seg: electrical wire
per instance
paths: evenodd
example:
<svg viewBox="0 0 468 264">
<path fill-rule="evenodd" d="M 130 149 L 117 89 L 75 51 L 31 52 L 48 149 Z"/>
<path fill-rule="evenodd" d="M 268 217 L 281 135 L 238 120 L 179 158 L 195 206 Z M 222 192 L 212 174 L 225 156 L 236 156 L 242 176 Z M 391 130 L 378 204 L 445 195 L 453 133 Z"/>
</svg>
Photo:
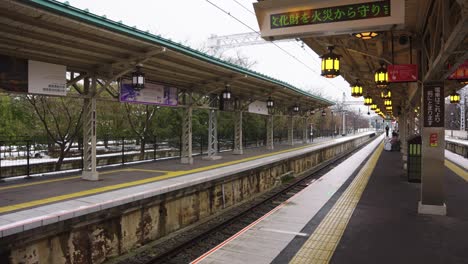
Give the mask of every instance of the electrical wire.
<svg viewBox="0 0 468 264">
<path fill-rule="evenodd" d="M 261 35 L 261 33 L 233 15 L 219 6 L 209 0 L 204 0 L 206 1 L 219 10 L 224 13 L 228 15 L 252 31 L 258 34 L 259 35 Z M 289 52 L 284 49 L 277 44 L 278 43 L 270 42 L 286 54 L 313 72 L 317 74 L 318 74 L 318 72 Z M 251 14 L 255 15 L 255 14 L 242 4 L 236 0 L 232 0 L 236 3 Z M 330 80 L 326 79 L 325 80 L 333 87 L 337 87 Z M 338 86 L 338 88 L 344 91 L 344 89 L 340 86 Z M 298 44 L 300 43 L 295 42 L 299 47 L 303 48 Z"/>
</svg>

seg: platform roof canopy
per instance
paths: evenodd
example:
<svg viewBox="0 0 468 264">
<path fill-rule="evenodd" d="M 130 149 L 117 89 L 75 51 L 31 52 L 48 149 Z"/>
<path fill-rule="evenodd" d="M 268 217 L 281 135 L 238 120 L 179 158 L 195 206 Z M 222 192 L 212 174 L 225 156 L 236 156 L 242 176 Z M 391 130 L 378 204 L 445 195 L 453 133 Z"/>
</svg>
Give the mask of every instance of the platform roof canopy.
<svg viewBox="0 0 468 264">
<path fill-rule="evenodd" d="M 419 70 L 419 82 L 438 81 L 445 81 L 445 96 L 463 86 L 457 82 L 446 79 L 458 66 L 468 59 L 468 1 L 464 0 L 386 0 L 396 7 L 397 12 L 393 12 L 396 16 L 401 15 L 402 23 L 383 25 L 376 25 L 373 19 L 367 19 L 360 24 L 355 21 L 349 21 L 334 23 L 324 23 L 319 25 L 321 30 L 311 33 L 300 33 L 306 26 L 282 29 L 281 34 L 290 30 L 297 35 L 292 34 L 288 37 L 299 37 L 312 49 L 318 54 L 326 54 L 328 46 L 335 46 L 334 53 L 341 55 L 341 74 L 351 85 L 359 78 L 364 87 L 364 94 L 368 91 L 374 100 L 378 102 L 380 109 L 384 109 L 383 101 L 380 97 L 381 89 L 377 88 L 374 81 L 374 73 L 380 66 L 380 62 L 387 64 L 418 64 Z M 280 10 L 306 10 L 313 6 L 338 6 L 371 2 L 371 4 L 385 1 L 357 0 L 291 0 L 287 1 L 271 0 L 265 0 L 254 4 L 260 27 L 263 24 L 266 29 L 266 36 L 271 32 L 265 25 L 271 22 L 265 19 L 265 13 L 273 14 L 283 12 Z M 417 83 L 391 83 L 389 87 L 392 92 L 393 108 L 395 116 L 399 111 L 399 107 L 408 98 L 413 107 L 420 103 L 419 89 Z M 373 31 L 379 33 L 378 37 L 368 40 L 359 39 L 351 34 L 359 32 Z M 287 33 L 279 37 L 264 37 L 268 40 L 287 37 Z M 333 27 L 340 23 L 344 25 L 339 32 Z"/>
<path fill-rule="evenodd" d="M 284 82 L 221 60 L 180 44 L 132 27 L 108 19 L 104 16 L 99 16 L 53 0 L 2 0 L 0 4 L 0 54 L 58 64 L 65 65 L 70 72 L 81 73 L 80 77 L 94 75 L 104 83 L 119 77 L 130 77 L 137 64 L 142 64 L 147 80 L 178 87 L 179 91 L 196 93 L 201 95 L 220 94 L 228 83 L 233 96 L 247 102 L 254 100 L 266 100 L 270 95 L 276 104 L 287 110 L 298 102 L 304 109 L 329 107 L 333 102 L 310 94 Z"/>
</svg>

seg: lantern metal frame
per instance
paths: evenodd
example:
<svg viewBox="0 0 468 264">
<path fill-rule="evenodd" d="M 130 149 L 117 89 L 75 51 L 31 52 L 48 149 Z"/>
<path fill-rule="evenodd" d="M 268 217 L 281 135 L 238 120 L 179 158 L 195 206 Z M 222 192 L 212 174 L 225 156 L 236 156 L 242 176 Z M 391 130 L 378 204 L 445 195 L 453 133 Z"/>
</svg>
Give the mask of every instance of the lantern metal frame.
<svg viewBox="0 0 468 264">
<path fill-rule="evenodd" d="M 142 66 L 136 66 L 136 70 L 132 73 L 132 86 L 135 91 L 139 91 L 145 88 L 145 74 L 142 72 L 141 67 Z"/>
<path fill-rule="evenodd" d="M 386 88 L 388 85 L 388 72 L 386 67 L 384 63 L 380 63 L 381 67 L 375 71 L 374 75 L 376 86 L 379 88 Z"/>
<path fill-rule="evenodd" d="M 295 113 L 299 112 L 299 106 L 298 105 L 294 105 L 293 108 L 293 112 L 295 112 Z"/>
<path fill-rule="evenodd" d="M 271 97 L 271 95 L 267 100 L 266 102 L 267 108 L 271 109 L 272 108 L 274 107 L 274 102 Z"/>
<path fill-rule="evenodd" d="M 460 94 L 458 94 L 458 93 L 454 91 L 454 92 L 450 94 L 449 99 L 450 97 L 450 103 L 453 104 L 458 104 L 460 102 L 461 98 Z"/>
<path fill-rule="evenodd" d="M 371 96 L 367 95 L 364 97 L 364 104 L 365 106 L 369 106 L 373 104 L 373 100 Z"/>
<path fill-rule="evenodd" d="M 222 93 L 222 98 L 224 101 L 228 101 L 231 100 L 232 96 L 232 94 L 230 90 L 229 92 L 228 85 L 227 86 L 226 84 L 225 89 Z"/>
<path fill-rule="evenodd" d="M 381 97 L 382 99 L 386 99 L 386 98 L 390 99 L 392 94 L 390 89 L 386 88 L 388 89 L 386 89 L 383 91 L 381 91 Z"/>
<path fill-rule="evenodd" d="M 358 78 L 355 83 L 351 86 L 351 96 L 354 97 L 361 97 L 363 93 L 363 88 Z"/>
<path fill-rule="evenodd" d="M 340 55 L 333 53 L 334 46 L 328 46 L 329 53 L 328 51 L 328 53 L 321 56 L 319 57 L 322 59 L 321 66 L 321 76 L 323 76 L 327 78 L 334 78 L 340 75 Z"/>
<path fill-rule="evenodd" d="M 365 40 L 369 40 L 374 38 L 378 36 L 379 34 L 378 32 L 370 31 L 366 32 L 354 33 L 352 35 L 360 39 Z"/>
</svg>

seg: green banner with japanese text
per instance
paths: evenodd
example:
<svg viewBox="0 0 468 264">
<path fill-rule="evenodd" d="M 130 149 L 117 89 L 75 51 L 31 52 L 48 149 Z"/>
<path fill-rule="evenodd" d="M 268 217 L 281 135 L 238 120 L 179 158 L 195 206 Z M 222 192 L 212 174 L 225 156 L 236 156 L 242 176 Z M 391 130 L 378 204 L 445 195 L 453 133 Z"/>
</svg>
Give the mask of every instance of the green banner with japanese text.
<svg viewBox="0 0 468 264">
<path fill-rule="evenodd" d="M 288 12 L 270 15 L 270 23 L 271 29 L 274 29 L 290 27 L 328 23 L 357 20 L 391 16 L 390 0 L 386 0 L 382 1 L 377 1 L 355 4 L 332 7 L 302 10 L 292 12 Z"/>
</svg>

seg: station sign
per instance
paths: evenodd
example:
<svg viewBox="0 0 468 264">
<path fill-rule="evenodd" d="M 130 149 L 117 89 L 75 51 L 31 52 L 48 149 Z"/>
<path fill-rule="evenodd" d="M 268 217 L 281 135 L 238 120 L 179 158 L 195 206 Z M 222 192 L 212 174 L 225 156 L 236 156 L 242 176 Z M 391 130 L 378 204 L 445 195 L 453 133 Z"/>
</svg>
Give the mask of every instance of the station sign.
<svg viewBox="0 0 468 264">
<path fill-rule="evenodd" d="M 388 65 L 387 70 L 388 68 L 388 81 L 391 82 L 417 82 L 418 78 L 418 69 L 417 64 L 397 64 L 393 65 Z"/>
<path fill-rule="evenodd" d="M 258 114 L 264 115 L 268 115 L 268 112 L 267 103 L 263 101 L 259 101 L 257 100 L 255 101 L 254 101 L 248 105 L 248 112 Z"/>
<path fill-rule="evenodd" d="M 10 56 L 0 55 L 0 89 L 7 92 L 31 94 L 37 94 L 57 96 L 66 96 L 68 91 L 66 84 L 66 66 L 12 57 Z"/>
<path fill-rule="evenodd" d="M 423 109 L 424 127 L 444 127 L 444 109 L 445 105 L 444 98 L 444 87 L 442 82 L 441 84 L 427 85 L 423 86 Z"/>
<path fill-rule="evenodd" d="M 310 35 L 333 35 L 349 33 L 356 33 L 371 30 L 377 31 L 387 29 L 393 25 L 403 25 L 404 21 L 405 5 L 404 0 L 383 0 L 379 1 L 359 0 L 318 0 L 314 1 L 300 0 L 292 0 L 284 1 L 267 0 L 254 3 L 254 7 L 261 32 L 261 36 L 267 40 L 302 37 Z"/>
</svg>

